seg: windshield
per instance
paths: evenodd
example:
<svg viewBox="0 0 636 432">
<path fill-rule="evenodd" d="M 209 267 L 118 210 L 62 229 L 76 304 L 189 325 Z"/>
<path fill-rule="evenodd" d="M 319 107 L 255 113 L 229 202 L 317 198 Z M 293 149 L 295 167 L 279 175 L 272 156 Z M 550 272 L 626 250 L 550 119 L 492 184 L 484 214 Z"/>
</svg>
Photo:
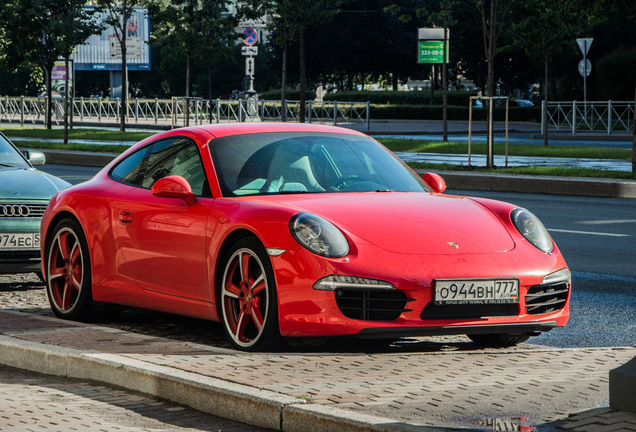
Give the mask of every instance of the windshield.
<svg viewBox="0 0 636 432">
<path fill-rule="evenodd" d="M 30 166 L 17 150 L 13 146 L 1 133 L 0 135 L 0 168 L 5 167 L 17 167 L 26 168 L 30 167 Z"/>
<path fill-rule="evenodd" d="M 249 134 L 225 137 L 213 140 L 210 149 L 221 187 L 224 196 L 235 196 L 269 194 L 296 193 L 397 191 L 414 192 L 431 192 L 424 182 L 387 149 L 368 137 L 333 133 L 267 133 L 263 134 Z"/>
</svg>

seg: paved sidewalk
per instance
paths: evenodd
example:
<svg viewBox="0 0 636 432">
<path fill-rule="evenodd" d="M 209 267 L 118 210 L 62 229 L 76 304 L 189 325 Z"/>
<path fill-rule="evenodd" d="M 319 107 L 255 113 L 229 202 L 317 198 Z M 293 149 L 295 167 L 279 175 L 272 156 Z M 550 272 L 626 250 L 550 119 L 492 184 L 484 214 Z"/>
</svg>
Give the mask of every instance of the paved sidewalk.
<svg viewBox="0 0 636 432">
<path fill-rule="evenodd" d="M 266 428 L 289 431 L 427 431 L 467 428 L 475 430 L 518 430 L 522 427 L 541 426 L 541 430 L 555 430 L 570 414 L 608 405 L 608 372 L 636 356 L 636 347 L 557 349 L 528 344 L 507 350 L 478 349 L 465 339 L 408 340 L 388 351 L 369 352 L 343 351 L 332 353 L 319 350 L 270 354 L 248 354 L 225 348 L 141 335 L 101 326 L 64 321 L 55 318 L 3 309 L 0 313 L 0 363 L 43 373 L 100 382 L 144 393 L 226 418 Z M 562 425 L 575 432 L 583 431 L 575 420 Z M 606 415 L 625 417 L 623 412 L 602 412 Z M 512 423 L 516 429 L 505 428 Z"/>
</svg>

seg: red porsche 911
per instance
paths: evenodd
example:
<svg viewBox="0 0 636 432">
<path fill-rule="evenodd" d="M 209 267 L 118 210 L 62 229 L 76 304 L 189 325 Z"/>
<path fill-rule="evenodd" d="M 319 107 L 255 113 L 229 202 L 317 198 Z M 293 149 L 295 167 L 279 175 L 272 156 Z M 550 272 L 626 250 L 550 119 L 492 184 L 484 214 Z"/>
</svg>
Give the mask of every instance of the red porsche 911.
<svg viewBox="0 0 636 432">
<path fill-rule="evenodd" d="M 540 221 L 528 210 L 494 200 L 444 195 L 445 183 L 439 175 L 428 173 L 421 177 L 374 139 L 355 131 L 333 127 L 301 124 L 256 123 L 200 126 L 162 132 L 133 146 L 89 181 L 59 192 L 52 199 L 41 221 L 42 267 L 51 306 L 58 318 L 89 320 L 96 312 L 130 306 L 220 321 L 232 345 L 241 350 L 280 350 L 288 339 L 339 337 L 393 339 L 408 336 L 467 334 L 477 345 L 510 346 L 567 323 L 572 279 L 565 260 Z"/>
</svg>

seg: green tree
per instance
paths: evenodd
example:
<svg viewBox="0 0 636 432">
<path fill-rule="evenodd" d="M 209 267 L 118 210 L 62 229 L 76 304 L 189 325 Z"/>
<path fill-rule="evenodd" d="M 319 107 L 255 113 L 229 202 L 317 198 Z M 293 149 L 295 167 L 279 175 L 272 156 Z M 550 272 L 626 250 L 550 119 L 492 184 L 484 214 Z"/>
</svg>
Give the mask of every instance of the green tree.
<svg viewBox="0 0 636 432">
<path fill-rule="evenodd" d="M 514 10 L 515 19 L 512 25 L 515 44 L 523 49 L 530 58 L 542 63 L 544 67 L 544 116 L 546 115 L 547 103 L 550 97 L 549 72 L 550 63 L 553 56 L 576 49 L 575 38 L 587 31 L 595 21 L 595 8 L 591 7 L 589 1 L 577 0 L 572 0 L 565 2 L 556 2 L 549 0 L 526 0 Z M 548 146 L 548 137 L 547 122 L 544 122 L 544 144 Z"/>
<path fill-rule="evenodd" d="M 109 16 L 106 20 L 106 24 L 112 26 L 115 30 L 115 34 L 119 42 L 122 58 L 121 62 L 122 80 L 121 103 L 122 111 L 120 115 L 120 131 L 124 132 L 126 127 L 127 107 L 128 103 L 127 99 L 128 87 L 127 58 L 127 48 L 126 44 L 127 34 L 127 27 L 133 15 L 133 9 L 137 4 L 138 0 L 97 0 L 102 9 L 108 12 Z"/>
<path fill-rule="evenodd" d="M 329 20 L 338 12 L 338 8 L 349 0 L 250 0 L 245 2 L 243 13 L 247 16 L 260 16 L 268 14 L 273 18 L 273 26 L 278 36 L 274 42 L 283 49 L 283 69 L 281 81 L 281 98 L 284 102 L 284 94 L 286 82 L 286 61 L 287 55 L 286 51 L 288 42 L 298 37 L 299 45 L 300 104 L 299 121 L 305 122 L 306 82 L 306 32 L 309 27 Z"/>
<path fill-rule="evenodd" d="M 52 125 L 52 101 L 51 76 L 55 61 L 61 58 L 68 59 L 76 46 L 83 43 L 93 34 L 97 33 L 102 28 L 93 19 L 92 14 L 83 7 L 86 2 L 79 0 L 17 0 L 6 2 L 0 10 L 0 26 L 3 30 L 3 36 L 0 40 L 0 49 L 5 55 L 6 60 L 11 67 L 16 68 L 25 62 L 41 65 L 45 72 L 47 103 L 46 127 L 50 129 Z"/>
<path fill-rule="evenodd" d="M 506 24 L 510 10 L 515 0 L 472 0 L 479 12 L 482 23 L 482 34 L 484 50 L 487 67 L 487 77 L 486 86 L 487 96 L 491 97 L 495 95 L 495 60 L 497 53 L 497 44 L 502 34 Z"/>
<path fill-rule="evenodd" d="M 152 1 L 149 5 L 149 9 L 158 23 L 154 38 L 163 38 L 165 43 L 185 56 L 186 62 L 185 85 L 185 96 L 190 97 L 191 91 L 192 63 L 193 59 L 205 61 L 206 65 L 210 65 L 209 59 L 214 57 L 216 49 L 223 45 L 219 42 L 227 39 L 226 35 L 232 34 L 235 21 L 226 15 L 226 0 L 171 0 L 164 3 Z"/>
</svg>

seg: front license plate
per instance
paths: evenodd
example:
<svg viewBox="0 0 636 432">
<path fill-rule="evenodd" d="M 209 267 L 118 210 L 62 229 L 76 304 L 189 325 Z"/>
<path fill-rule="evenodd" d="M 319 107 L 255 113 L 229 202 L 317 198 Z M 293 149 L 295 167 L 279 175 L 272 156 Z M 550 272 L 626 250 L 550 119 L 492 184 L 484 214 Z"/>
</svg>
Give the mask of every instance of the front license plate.
<svg viewBox="0 0 636 432">
<path fill-rule="evenodd" d="M 10 233 L 6 234 L 0 233 L 0 249 L 40 249 L 40 233 Z"/>
<path fill-rule="evenodd" d="M 436 304 L 488 304 L 519 303 L 519 281 L 516 279 L 463 279 L 459 280 L 434 280 L 434 300 Z"/>
</svg>

